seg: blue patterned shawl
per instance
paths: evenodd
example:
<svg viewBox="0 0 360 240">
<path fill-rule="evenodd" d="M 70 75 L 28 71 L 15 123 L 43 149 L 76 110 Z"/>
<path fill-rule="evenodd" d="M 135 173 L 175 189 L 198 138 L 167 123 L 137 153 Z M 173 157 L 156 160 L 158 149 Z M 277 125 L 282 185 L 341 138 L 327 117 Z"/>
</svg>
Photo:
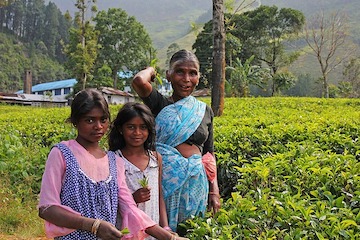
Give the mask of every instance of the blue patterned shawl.
<svg viewBox="0 0 360 240">
<path fill-rule="evenodd" d="M 163 108 L 156 118 L 156 142 L 157 150 L 162 156 L 163 160 L 162 187 L 168 215 L 170 227 L 175 231 L 178 223 L 189 218 L 194 215 L 202 215 L 206 211 L 208 188 L 208 182 L 201 159 L 201 155 L 194 155 L 185 159 L 175 147 L 184 142 L 192 135 L 201 123 L 205 113 L 206 108 L 206 104 L 199 101 L 193 97 L 189 96 Z"/>
</svg>

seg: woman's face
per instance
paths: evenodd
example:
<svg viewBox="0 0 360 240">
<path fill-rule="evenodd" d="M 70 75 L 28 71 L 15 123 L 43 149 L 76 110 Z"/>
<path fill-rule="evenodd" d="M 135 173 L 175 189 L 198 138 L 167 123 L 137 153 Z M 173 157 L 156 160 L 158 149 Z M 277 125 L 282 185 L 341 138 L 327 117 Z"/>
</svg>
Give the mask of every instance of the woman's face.
<svg viewBox="0 0 360 240">
<path fill-rule="evenodd" d="M 186 62 L 181 62 L 173 66 L 172 70 L 167 71 L 167 79 L 171 82 L 173 90 L 173 97 L 175 101 L 188 96 L 192 93 L 199 82 L 199 67 L 197 63 L 192 61 L 184 61 Z"/>
</svg>

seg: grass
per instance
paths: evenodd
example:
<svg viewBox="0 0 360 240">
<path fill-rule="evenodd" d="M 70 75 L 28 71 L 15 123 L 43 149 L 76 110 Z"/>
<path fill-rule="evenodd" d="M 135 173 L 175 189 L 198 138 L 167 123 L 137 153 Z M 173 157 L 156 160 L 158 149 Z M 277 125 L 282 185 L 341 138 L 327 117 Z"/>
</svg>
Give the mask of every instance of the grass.
<svg viewBox="0 0 360 240">
<path fill-rule="evenodd" d="M 21 199 L 17 197 L 15 193 L 11 191 L 8 187 L 4 187 L 9 185 L 7 178 L 2 177 L 0 180 L 0 199 L 1 203 L 0 212 L 0 240 L 5 239 L 45 239 L 44 230 L 44 221 L 38 217 L 37 204 L 37 199 Z"/>
</svg>

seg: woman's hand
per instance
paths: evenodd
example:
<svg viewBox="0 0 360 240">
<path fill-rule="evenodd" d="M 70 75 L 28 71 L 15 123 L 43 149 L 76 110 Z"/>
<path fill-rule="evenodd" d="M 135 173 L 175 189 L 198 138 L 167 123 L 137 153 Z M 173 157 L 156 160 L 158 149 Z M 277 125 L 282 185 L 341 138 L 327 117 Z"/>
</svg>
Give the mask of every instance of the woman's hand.
<svg viewBox="0 0 360 240">
<path fill-rule="evenodd" d="M 143 187 L 145 188 L 140 188 L 133 193 L 133 197 L 136 203 L 140 203 L 145 202 L 150 200 L 150 188 L 148 187 Z"/>
<path fill-rule="evenodd" d="M 220 194 L 215 192 L 209 192 L 208 201 L 208 210 L 213 212 L 214 214 L 218 212 L 221 206 Z"/>
<path fill-rule="evenodd" d="M 106 240 L 118 240 L 122 238 L 123 236 L 123 234 L 112 224 L 106 221 L 101 221 L 101 222 L 96 235 L 101 239 Z"/>
<path fill-rule="evenodd" d="M 154 68 L 152 67 L 148 67 L 138 72 L 134 77 L 131 85 L 138 94 L 141 97 L 145 97 L 149 96 L 152 91 L 152 87 L 151 82 L 153 82 L 156 76 L 156 72 Z"/>
</svg>

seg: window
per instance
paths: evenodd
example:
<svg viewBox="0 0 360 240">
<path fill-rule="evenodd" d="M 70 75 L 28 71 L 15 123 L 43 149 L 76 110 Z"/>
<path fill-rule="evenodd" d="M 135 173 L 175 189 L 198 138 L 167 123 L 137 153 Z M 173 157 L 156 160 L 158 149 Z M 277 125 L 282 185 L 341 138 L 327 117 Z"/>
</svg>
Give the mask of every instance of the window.
<svg viewBox="0 0 360 240">
<path fill-rule="evenodd" d="M 61 89 L 55 89 L 55 95 L 61 95 Z"/>
<path fill-rule="evenodd" d="M 70 92 L 70 87 L 66 88 L 64 88 L 64 94 L 69 94 Z"/>
</svg>

